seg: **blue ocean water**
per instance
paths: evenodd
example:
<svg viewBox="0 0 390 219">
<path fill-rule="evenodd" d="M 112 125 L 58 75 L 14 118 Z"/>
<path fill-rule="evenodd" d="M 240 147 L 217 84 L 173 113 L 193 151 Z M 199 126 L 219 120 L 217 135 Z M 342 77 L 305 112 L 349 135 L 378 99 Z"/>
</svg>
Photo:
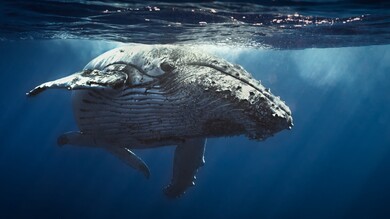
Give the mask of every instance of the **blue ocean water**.
<svg viewBox="0 0 390 219">
<path fill-rule="evenodd" d="M 155 23 L 150 28 L 171 33 L 166 38 L 153 35 L 158 32 L 145 30 L 149 25 L 132 18 L 125 22 L 114 16 L 109 18 L 103 26 L 111 29 L 111 36 L 98 31 L 104 27 L 80 23 L 85 17 L 61 4 L 89 11 L 88 17 L 94 17 L 96 3 L 101 11 L 123 8 L 140 8 L 143 16 L 151 16 L 141 3 L 115 4 L 109 1 L 94 2 L 89 10 L 85 2 L 67 1 L 40 1 L 37 7 L 26 1 L 5 2 L 2 7 L 9 14 L 3 14 L 0 47 L 0 122 L 0 218 L 390 218 L 390 127 L 387 123 L 390 119 L 390 56 L 388 10 L 383 3 L 372 4 L 342 5 L 343 12 L 315 7 L 307 3 L 273 4 L 245 3 L 254 7 L 239 7 L 225 2 L 211 3 L 188 3 L 181 6 L 180 13 L 164 15 L 159 20 L 174 22 L 187 19 L 185 13 L 195 8 L 205 10 L 213 9 L 222 16 L 241 13 L 247 17 L 253 16 L 259 8 L 273 12 L 278 9 L 283 22 L 290 18 L 291 12 L 308 17 L 312 14 L 329 19 L 347 20 L 371 15 L 372 20 L 353 23 L 344 28 L 341 21 L 337 37 L 331 24 L 326 28 L 333 34 L 327 35 L 312 25 L 312 39 L 309 43 L 304 40 L 311 37 L 301 35 L 302 30 L 291 28 L 288 31 L 273 24 L 256 31 L 264 31 L 269 38 L 284 38 L 289 44 L 249 37 L 257 29 L 247 29 L 246 23 L 229 33 L 234 27 L 223 22 L 206 22 L 214 32 L 207 36 L 208 29 L 202 30 L 199 23 L 193 26 L 186 24 L 184 29 L 193 31 L 193 39 L 188 39 L 181 28 L 170 32 Z M 26 98 L 25 93 L 38 84 L 81 70 L 89 60 L 106 51 L 128 42 L 143 43 L 182 43 L 197 44 L 209 52 L 241 65 L 286 102 L 292 110 L 295 124 L 292 130 L 279 133 L 263 142 L 250 141 L 244 137 L 208 139 L 205 157 L 206 165 L 199 170 L 195 187 L 189 189 L 184 197 L 175 200 L 167 199 L 160 190 L 170 181 L 174 147 L 135 151 L 150 166 L 152 176 L 148 180 L 103 150 L 68 146 L 58 147 L 56 141 L 59 134 L 77 129 L 72 113 L 70 93 L 63 90 L 52 90 L 34 98 Z M 134 39 L 113 30 L 115 25 L 130 26 Z M 152 8 L 157 4 L 159 9 L 178 7 L 179 2 L 147 3 Z M 223 33 L 233 39 L 219 43 L 218 33 Z M 79 26 L 86 25 L 87 32 L 80 32 Z M 73 21 L 77 28 L 68 30 Z M 346 30 L 356 30 L 352 34 Z M 197 38 L 204 39 L 202 44 Z"/>
</svg>

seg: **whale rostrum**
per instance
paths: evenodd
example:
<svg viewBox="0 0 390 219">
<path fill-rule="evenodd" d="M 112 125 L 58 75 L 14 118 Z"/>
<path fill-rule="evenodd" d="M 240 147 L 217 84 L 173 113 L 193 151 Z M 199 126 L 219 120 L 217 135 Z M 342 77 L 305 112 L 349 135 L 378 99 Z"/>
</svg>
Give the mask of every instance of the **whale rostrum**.
<svg viewBox="0 0 390 219">
<path fill-rule="evenodd" d="M 163 190 L 168 197 L 180 197 L 195 181 L 195 174 L 204 163 L 205 142 L 207 138 L 242 135 L 255 140 L 263 140 L 284 129 L 291 129 L 293 124 L 290 108 L 240 66 L 215 57 L 193 47 L 177 45 L 132 45 L 113 49 L 99 56 L 86 65 L 83 70 L 66 77 L 41 84 L 26 94 L 33 97 L 45 90 L 54 88 L 71 90 L 75 119 L 80 130 L 66 133 L 58 138 L 58 145 L 72 145 L 103 148 L 119 158 L 128 165 L 144 174 L 148 178 L 150 174 L 149 168 L 142 159 L 130 150 L 135 149 L 143 149 L 171 145 L 176 145 L 171 183 Z"/>
</svg>

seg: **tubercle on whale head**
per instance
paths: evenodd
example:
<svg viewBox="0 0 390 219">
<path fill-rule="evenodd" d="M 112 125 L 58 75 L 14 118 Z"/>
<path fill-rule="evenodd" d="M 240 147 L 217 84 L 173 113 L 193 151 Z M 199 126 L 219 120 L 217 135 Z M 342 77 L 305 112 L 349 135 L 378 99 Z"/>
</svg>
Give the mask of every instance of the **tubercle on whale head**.
<svg viewBox="0 0 390 219">
<path fill-rule="evenodd" d="M 248 133 L 248 137 L 255 140 L 264 140 L 268 137 L 272 136 L 276 133 L 286 129 L 290 130 L 293 125 L 293 121 L 291 111 L 287 105 L 278 97 L 272 94 L 268 88 L 263 92 L 259 92 L 255 94 L 251 102 L 253 102 L 252 107 L 257 119 L 253 119 L 256 121 L 256 125 L 253 131 Z"/>
<path fill-rule="evenodd" d="M 286 129 L 290 130 L 293 125 L 292 113 L 288 106 L 281 100 L 279 96 L 273 95 L 270 90 L 265 88 L 258 82 L 257 89 L 253 89 L 250 91 L 249 98 L 244 101 L 248 103 L 247 110 L 247 115 L 253 119 L 254 123 L 247 135 L 250 139 L 263 141 L 262 140 L 272 136 L 276 133 Z"/>
<path fill-rule="evenodd" d="M 247 132 L 246 134 L 248 138 L 261 141 L 276 134 L 276 133 L 286 129 L 291 129 L 293 125 L 293 121 L 290 109 L 278 98 L 274 96 L 270 93 L 263 93 L 259 91 L 251 91 L 252 93 L 249 98 L 240 102 L 243 108 L 246 108 L 245 113 L 248 117 L 252 123 L 247 128 Z"/>
</svg>

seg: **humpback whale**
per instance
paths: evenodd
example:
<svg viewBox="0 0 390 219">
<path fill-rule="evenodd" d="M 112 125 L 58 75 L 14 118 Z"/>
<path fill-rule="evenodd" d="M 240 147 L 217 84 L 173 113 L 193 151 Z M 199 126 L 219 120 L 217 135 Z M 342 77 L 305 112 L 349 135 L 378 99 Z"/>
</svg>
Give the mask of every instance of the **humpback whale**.
<svg viewBox="0 0 390 219">
<path fill-rule="evenodd" d="M 172 179 L 163 192 L 169 197 L 180 197 L 189 187 L 194 185 L 197 171 L 205 163 L 204 157 L 206 138 L 242 135 L 254 140 L 263 140 L 284 129 L 290 129 L 293 125 L 291 112 L 288 106 L 279 97 L 275 96 L 241 66 L 211 55 L 192 47 L 180 45 L 132 45 L 113 49 L 97 57 L 88 63 L 84 69 L 69 76 L 41 84 L 28 92 L 26 96 L 35 96 L 48 88 L 65 89 L 72 91 L 72 101 L 74 114 L 79 130 L 66 133 L 58 136 L 58 144 L 103 148 L 149 178 L 150 174 L 147 164 L 131 150 L 134 149 L 145 149 L 170 145 L 176 146 L 174 157 Z"/>
</svg>

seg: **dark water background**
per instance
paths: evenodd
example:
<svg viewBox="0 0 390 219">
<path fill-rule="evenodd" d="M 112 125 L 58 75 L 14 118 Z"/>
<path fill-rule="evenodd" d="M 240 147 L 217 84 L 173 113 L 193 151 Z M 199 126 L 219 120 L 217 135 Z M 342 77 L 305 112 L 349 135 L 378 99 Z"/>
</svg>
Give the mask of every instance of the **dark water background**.
<svg viewBox="0 0 390 219">
<path fill-rule="evenodd" d="M 26 1 L 2 1 L 0 25 L 0 123 L 0 218 L 390 218 L 390 203 L 390 74 L 389 15 L 386 3 L 344 2 L 323 8 L 311 5 L 329 5 L 322 2 L 309 3 L 283 2 L 256 4 L 252 2 L 230 4 L 226 3 L 147 3 L 162 9 L 149 11 L 140 3 L 115 4 L 108 1 L 95 2 L 91 5 L 78 1 L 38 1 L 34 3 Z M 242 137 L 209 139 L 205 156 L 206 162 L 197 175 L 197 185 L 189 190 L 185 196 L 177 200 L 170 200 L 164 197 L 161 190 L 170 180 L 174 147 L 135 151 L 150 166 L 152 176 L 148 180 L 103 150 L 84 148 L 56 146 L 56 139 L 61 133 L 77 129 L 72 113 L 70 93 L 62 90 L 52 90 L 34 98 L 26 98 L 25 93 L 39 83 L 61 77 L 80 70 L 89 60 L 104 52 L 121 44 L 117 42 L 169 43 L 199 43 L 203 49 L 243 66 L 291 107 L 295 125 L 291 131 L 284 131 L 263 142 L 254 142 Z M 269 14 L 271 21 L 278 11 L 284 19 L 296 12 L 301 16 L 318 16 L 339 21 L 359 17 L 364 19 L 334 25 L 281 28 L 272 23 L 255 29 L 250 22 L 236 26 L 216 20 L 213 13 L 200 13 L 204 8 L 216 10 L 218 15 L 228 17 L 233 14 L 252 18 L 256 23 L 255 14 Z M 104 13 L 118 10 L 118 8 L 142 8 L 138 11 L 125 11 L 129 18 L 124 22 L 122 12 Z M 178 28 L 168 27 L 162 20 L 172 22 L 179 20 L 185 24 Z M 181 6 L 178 14 L 168 14 L 169 8 Z M 193 8 L 197 8 L 194 18 L 188 15 Z M 200 26 L 198 22 L 208 18 L 206 26 Z M 266 36 L 258 37 L 255 31 L 266 32 Z M 311 28 L 313 36 L 304 35 Z M 142 22 L 148 16 L 153 22 Z M 228 37 L 232 40 L 219 40 Z"/>
</svg>

